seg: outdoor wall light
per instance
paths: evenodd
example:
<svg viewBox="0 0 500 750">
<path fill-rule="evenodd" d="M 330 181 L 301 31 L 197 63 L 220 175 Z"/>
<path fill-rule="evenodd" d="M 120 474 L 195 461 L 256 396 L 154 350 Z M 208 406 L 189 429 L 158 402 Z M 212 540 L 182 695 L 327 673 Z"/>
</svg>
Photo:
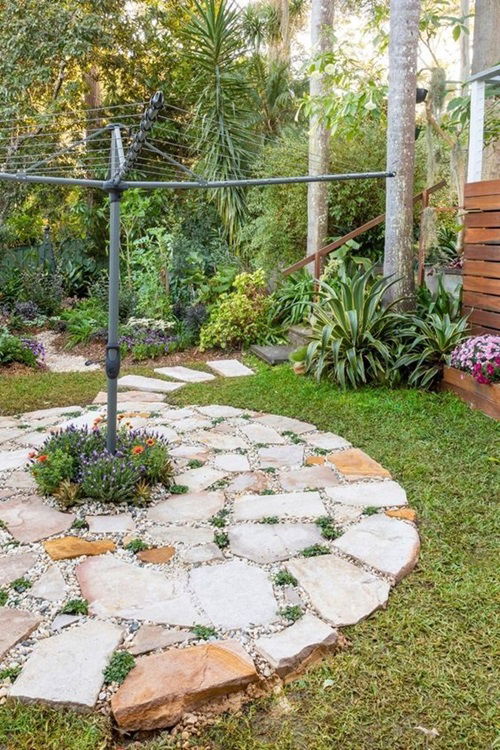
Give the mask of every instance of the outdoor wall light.
<svg viewBox="0 0 500 750">
<path fill-rule="evenodd" d="M 425 88 L 421 88 L 417 87 L 416 90 L 416 103 L 419 104 L 424 102 L 427 96 L 428 92 L 429 91 Z"/>
</svg>

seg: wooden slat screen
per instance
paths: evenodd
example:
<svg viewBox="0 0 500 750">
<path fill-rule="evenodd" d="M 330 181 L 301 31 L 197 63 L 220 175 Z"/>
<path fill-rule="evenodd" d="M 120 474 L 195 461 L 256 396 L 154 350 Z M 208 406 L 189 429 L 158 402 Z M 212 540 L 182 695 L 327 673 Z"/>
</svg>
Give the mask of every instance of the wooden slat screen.
<svg viewBox="0 0 500 750">
<path fill-rule="evenodd" d="M 465 186 L 465 207 L 468 211 L 465 221 L 465 235 L 463 281 L 463 313 L 470 313 L 470 321 L 474 335 L 487 333 L 500 334 L 500 179 L 470 183 Z"/>
</svg>

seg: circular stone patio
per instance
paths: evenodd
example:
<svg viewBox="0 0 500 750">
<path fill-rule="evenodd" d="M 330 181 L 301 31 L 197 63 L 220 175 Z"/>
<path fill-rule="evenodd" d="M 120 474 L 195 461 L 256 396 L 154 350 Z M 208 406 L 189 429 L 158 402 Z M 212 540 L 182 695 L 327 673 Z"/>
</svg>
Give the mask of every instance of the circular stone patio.
<svg viewBox="0 0 500 750">
<path fill-rule="evenodd" d="M 39 497 L 25 465 L 28 449 L 40 447 L 49 431 L 68 424 L 91 425 L 106 407 L 48 409 L 0 420 L 0 587 L 9 597 L 0 610 L 0 672 L 7 669 L 18 678 L 0 680 L 0 701 L 9 695 L 22 700 L 111 711 L 123 730 L 166 728 L 215 697 L 251 688 L 267 678 L 289 678 L 338 644 L 338 628 L 356 623 L 387 604 L 391 587 L 415 567 L 420 541 L 403 489 L 382 466 L 332 432 L 320 432 L 311 424 L 281 416 L 216 405 L 173 409 L 158 393 L 121 393 L 121 412 L 132 427 L 153 429 L 168 439 L 176 470 L 175 484 L 189 488 L 185 494 L 172 494 L 158 487 L 148 508 L 105 506 L 91 501 L 62 513 L 52 499 Z M 127 650 L 136 657 L 136 664 L 121 686 L 104 684 L 103 671 L 115 650 Z M 87 599 L 89 615 L 61 614 L 60 610 L 72 599 Z M 135 554 L 124 547 L 133 539 L 140 539 L 150 547 Z"/>
</svg>

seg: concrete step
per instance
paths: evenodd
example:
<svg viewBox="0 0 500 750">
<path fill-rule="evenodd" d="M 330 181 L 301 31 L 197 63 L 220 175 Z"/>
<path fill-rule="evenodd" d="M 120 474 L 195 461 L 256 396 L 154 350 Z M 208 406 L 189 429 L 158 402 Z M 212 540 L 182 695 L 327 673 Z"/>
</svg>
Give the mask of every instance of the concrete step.
<svg viewBox="0 0 500 750">
<path fill-rule="evenodd" d="M 253 345 L 250 347 L 250 351 L 268 364 L 274 366 L 289 361 L 289 355 L 295 350 L 296 346 L 291 344 L 287 345 L 273 345 L 267 346 Z"/>
</svg>

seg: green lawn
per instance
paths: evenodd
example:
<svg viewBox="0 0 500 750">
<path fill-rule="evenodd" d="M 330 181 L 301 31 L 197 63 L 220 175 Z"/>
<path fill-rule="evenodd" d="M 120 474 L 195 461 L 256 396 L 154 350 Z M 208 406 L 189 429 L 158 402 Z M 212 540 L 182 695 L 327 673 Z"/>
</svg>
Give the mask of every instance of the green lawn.
<svg viewBox="0 0 500 750">
<path fill-rule="evenodd" d="M 275 412 L 314 422 L 321 429 L 340 433 L 386 466 L 407 490 L 410 503 L 419 513 L 422 542 L 421 558 L 416 570 L 393 590 L 387 610 L 354 627 L 345 629 L 352 647 L 311 670 L 306 677 L 287 687 L 283 698 L 258 701 L 238 716 L 223 717 L 198 740 L 198 746 L 219 750 L 414 750 L 421 748 L 483 750 L 494 747 L 497 695 L 492 652 L 499 635 L 495 627 L 496 562 L 498 463 L 498 425 L 478 412 L 472 412 L 452 395 L 375 389 L 347 393 L 297 377 L 286 367 L 272 369 L 261 367 L 253 378 L 225 380 L 185 388 L 172 395 L 172 403 L 220 403 Z M 2 706 L 0 710 L 0 742 L 10 750 L 81 750 L 115 749 L 106 724 L 66 714 L 63 719 L 26 707 L 14 714 L 14 727 L 30 722 L 29 734 L 11 736 L 12 709 Z M 160 750 L 172 747 L 167 733 L 133 748 Z M 79 387 L 92 394 L 100 384 L 93 374 L 85 374 Z M 427 738 L 418 727 L 437 730 L 440 736 Z M 47 380 L 43 398 L 57 400 Z M 0 408 L 10 411 L 2 389 Z M 334 683 L 325 688 L 326 678 Z"/>
</svg>

